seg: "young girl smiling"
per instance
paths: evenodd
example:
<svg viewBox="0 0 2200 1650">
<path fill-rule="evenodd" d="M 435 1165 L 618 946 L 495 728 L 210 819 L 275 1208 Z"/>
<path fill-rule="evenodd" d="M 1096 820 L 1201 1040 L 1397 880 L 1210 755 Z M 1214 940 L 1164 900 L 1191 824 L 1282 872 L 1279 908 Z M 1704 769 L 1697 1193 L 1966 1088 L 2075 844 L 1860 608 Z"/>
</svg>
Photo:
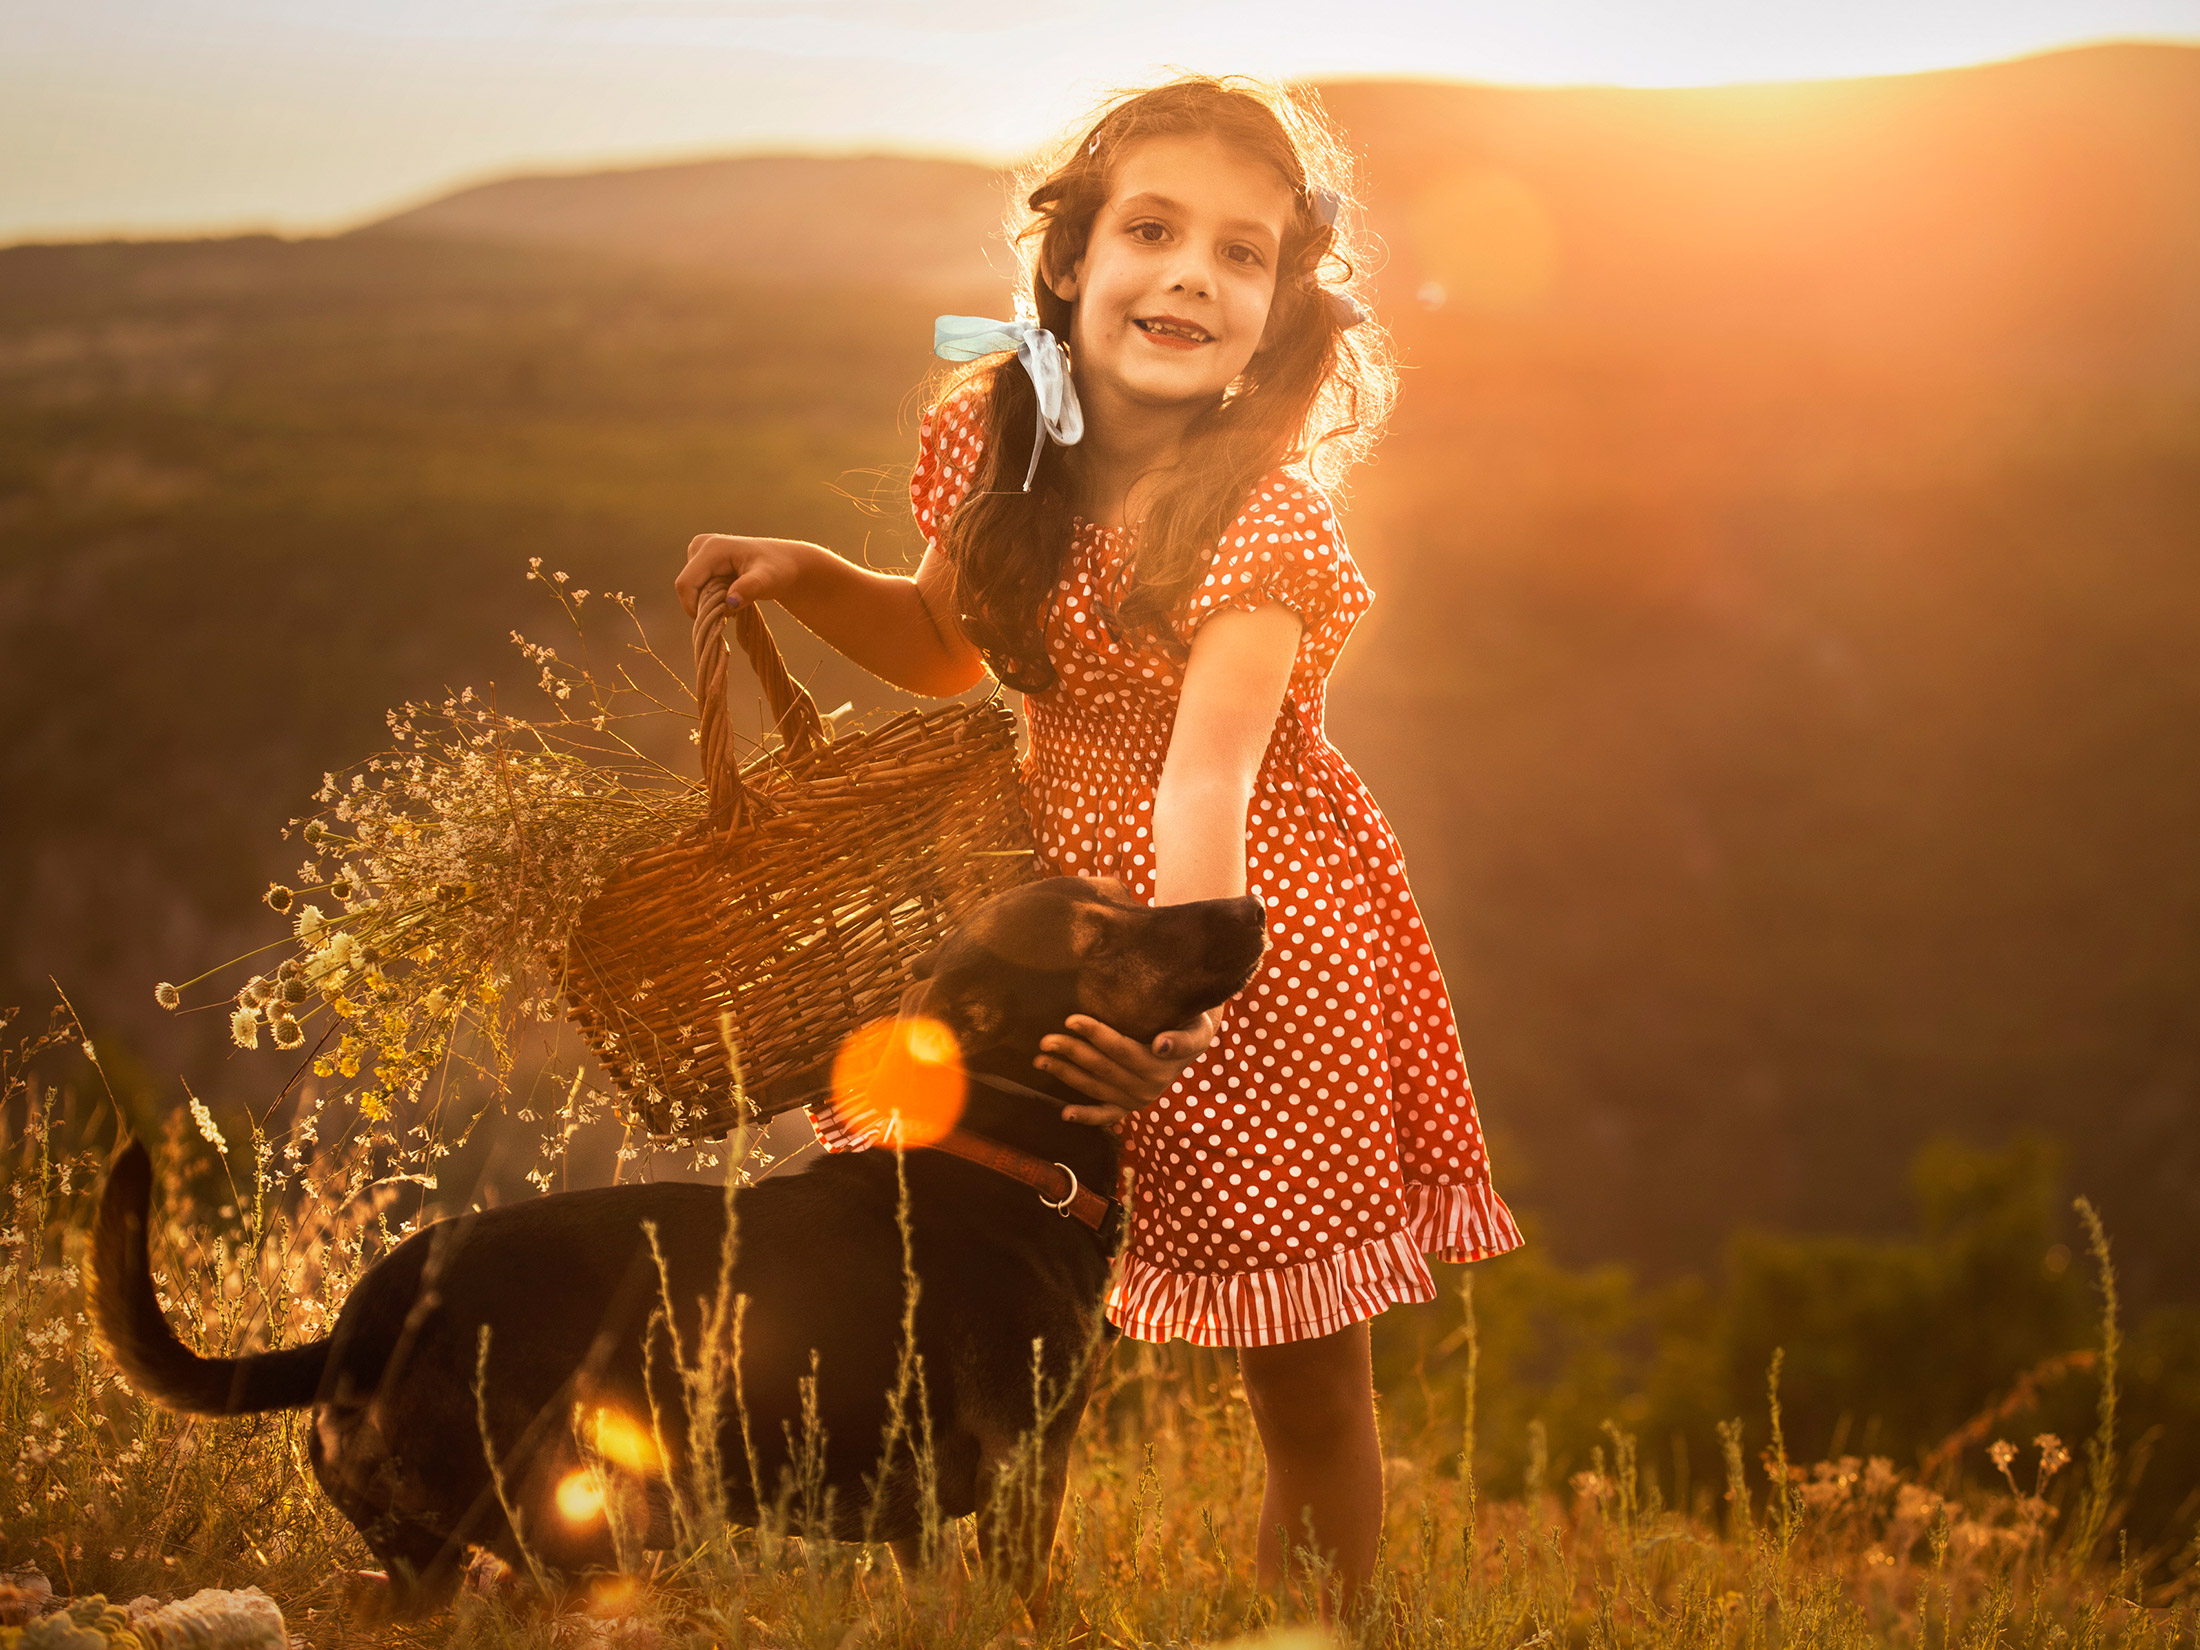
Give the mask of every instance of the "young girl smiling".
<svg viewBox="0 0 2200 1650">
<path fill-rule="evenodd" d="M 1368 1321 L 1392 1304 L 1434 1297 L 1425 1254 L 1472 1261 L 1514 1248 L 1520 1235 L 1494 1189 L 1448 1000 L 1389 826 L 1323 732 L 1324 682 L 1368 595 L 1324 493 L 1378 435 L 1393 383 L 1386 339 L 1349 295 L 1346 156 L 1304 99 L 1253 83 L 1192 77 L 1124 99 L 1034 169 L 1017 233 L 1037 324 L 941 319 L 941 353 L 977 362 L 947 383 L 923 421 L 911 500 L 928 549 L 912 578 L 875 574 L 811 543 L 711 534 L 694 539 L 676 587 L 690 612 L 709 581 L 730 576 L 729 604 L 772 598 L 856 663 L 912 693 L 954 695 L 991 673 L 1026 696 L 1026 803 L 1046 871 L 1117 879 L 1153 904 L 1258 893 L 1268 913 L 1269 948 L 1257 978 L 1220 1016 L 1142 1047 L 1082 1018 L 1047 1043 L 1041 1065 L 1093 1100 L 1065 1115 L 1122 1128 L 1135 1217 L 1108 1314 L 1130 1336 L 1235 1347 L 1268 1463 L 1257 1563 L 1271 1586 L 1302 1532 L 1335 1561 L 1348 1593 L 1372 1570 L 1383 1511 Z"/>
</svg>

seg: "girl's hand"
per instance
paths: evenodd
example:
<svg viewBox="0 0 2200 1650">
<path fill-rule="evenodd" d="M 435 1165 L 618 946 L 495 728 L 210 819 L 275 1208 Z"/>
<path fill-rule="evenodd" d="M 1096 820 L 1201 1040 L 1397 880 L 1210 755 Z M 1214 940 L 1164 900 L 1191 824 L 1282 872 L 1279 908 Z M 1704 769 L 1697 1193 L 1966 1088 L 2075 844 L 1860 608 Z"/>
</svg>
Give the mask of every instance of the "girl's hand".
<svg viewBox="0 0 2200 1650">
<path fill-rule="evenodd" d="M 675 581 L 676 592 L 685 611 L 693 617 L 704 588 L 716 577 L 732 580 L 728 595 L 729 610 L 762 599 L 782 599 L 794 589 L 811 557 L 826 554 L 819 546 L 800 541 L 703 533 L 689 542 L 687 563 Z"/>
<path fill-rule="evenodd" d="M 1107 1127 L 1161 1097 L 1190 1063 L 1204 1054 L 1215 1038 L 1219 1021 L 1211 1010 L 1160 1037 L 1148 1048 L 1085 1016 L 1071 1016 L 1066 1023 L 1068 1034 L 1044 1038 L 1035 1065 L 1098 1103 L 1065 1107 L 1063 1119 Z"/>
</svg>

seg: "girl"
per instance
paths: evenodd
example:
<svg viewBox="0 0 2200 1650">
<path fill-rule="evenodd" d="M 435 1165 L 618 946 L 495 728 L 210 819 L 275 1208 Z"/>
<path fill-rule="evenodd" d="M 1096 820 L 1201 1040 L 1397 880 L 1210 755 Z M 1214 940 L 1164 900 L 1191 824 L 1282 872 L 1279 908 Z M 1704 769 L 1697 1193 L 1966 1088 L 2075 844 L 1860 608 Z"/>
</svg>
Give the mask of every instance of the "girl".
<svg viewBox="0 0 2200 1650">
<path fill-rule="evenodd" d="M 1373 1567 L 1383 1503 L 1367 1321 L 1391 1304 L 1434 1297 L 1424 1253 L 1466 1262 L 1506 1251 L 1521 1238 L 1494 1189 L 1447 997 L 1387 823 L 1322 731 L 1326 674 L 1369 598 L 1317 477 L 1335 481 L 1377 436 L 1393 384 L 1386 339 L 1340 288 L 1353 277 L 1337 209 L 1349 182 L 1345 155 L 1308 102 L 1253 83 L 1189 77 L 1123 100 L 1031 173 L 1027 219 L 1014 226 L 1039 324 L 940 320 L 941 353 L 985 357 L 947 384 L 922 421 L 911 499 L 928 548 L 913 578 L 870 573 L 813 544 L 719 535 L 697 537 L 676 586 L 690 612 L 708 580 L 732 576 L 729 604 L 772 598 L 861 666 L 916 694 L 954 695 L 990 672 L 1027 696 L 1026 802 L 1045 869 L 1117 879 L 1155 904 L 1258 893 L 1271 937 L 1260 975 L 1211 1027 L 1189 1027 L 1146 1048 L 1075 1019 L 1039 1062 L 1095 1101 L 1064 1115 L 1122 1127 L 1136 1214 L 1108 1314 L 1130 1336 L 1235 1347 L 1268 1463 L 1257 1560 L 1264 1585 L 1282 1575 L 1286 1540 L 1309 1530 L 1351 1591 Z"/>
</svg>

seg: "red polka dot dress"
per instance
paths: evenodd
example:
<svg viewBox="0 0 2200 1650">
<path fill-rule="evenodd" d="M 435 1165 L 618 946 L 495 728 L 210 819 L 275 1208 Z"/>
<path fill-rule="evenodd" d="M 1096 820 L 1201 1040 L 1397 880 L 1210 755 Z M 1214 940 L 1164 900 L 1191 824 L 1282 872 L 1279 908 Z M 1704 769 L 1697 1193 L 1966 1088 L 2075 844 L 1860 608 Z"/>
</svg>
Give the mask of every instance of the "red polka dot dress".
<svg viewBox="0 0 2200 1650">
<path fill-rule="evenodd" d="M 1111 1319 L 1137 1339 L 1265 1346 L 1331 1333 L 1436 1291 L 1424 1255 L 1469 1262 L 1512 1250 L 1522 1238 L 1495 1188 L 1449 1001 L 1391 830 L 1360 780 L 1324 736 L 1324 685 L 1341 647 L 1371 598 L 1318 487 L 1281 470 L 1256 489 L 1173 624 L 1185 646 L 1213 613 L 1280 602 L 1300 615 L 1305 630 L 1248 811 L 1248 886 L 1266 907 L 1269 944 L 1257 978 L 1225 1008 L 1217 1040 L 1164 1097 L 1122 1125 L 1134 1212 L 1127 1250 L 1107 1304 Z M 1118 879 L 1142 899 L 1153 896 L 1152 810 L 1175 718 L 1182 668 L 1166 647 L 1117 635 L 1108 617 L 1126 589 L 1128 533 L 1079 522 L 1044 631 L 1057 685 L 1024 700 L 1031 740 L 1023 771 L 1026 803 L 1044 867 L 1054 873 Z M 911 492 L 918 525 L 930 543 L 968 488 L 983 435 L 960 398 L 926 415 Z"/>
</svg>

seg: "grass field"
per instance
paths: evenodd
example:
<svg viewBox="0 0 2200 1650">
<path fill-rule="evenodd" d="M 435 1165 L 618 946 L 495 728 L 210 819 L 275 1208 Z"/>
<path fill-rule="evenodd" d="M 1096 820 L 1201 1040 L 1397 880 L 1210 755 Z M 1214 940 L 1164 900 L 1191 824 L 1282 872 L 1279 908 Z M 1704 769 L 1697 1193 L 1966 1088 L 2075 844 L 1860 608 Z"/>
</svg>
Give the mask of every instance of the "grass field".
<svg viewBox="0 0 2200 1650">
<path fill-rule="evenodd" d="M 1390 1518 L 1381 1575 L 1359 1611 L 1325 1613 L 1323 1572 L 1307 1565 L 1279 1598 L 1256 1591 L 1250 1570 L 1261 1463 L 1228 1354 L 1118 1344 L 1087 1417 L 1054 1558 L 1056 1610 L 1036 1626 L 1014 1598 L 955 1567 L 904 1578 L 883 1551 L 803 1539 L 799 1503 L 756 1532 L 696 1523 L 672 1552 L 634 1556 L 626 1574 L 567 1579 L 551 1603 L 507 1577 L 471 1586 L 449 1614 L 394 1628 L 372 1626 L 348 1602 L 348 1576 L 372 1560 L 310 1476 L 299 1417 L 180 1418 L 142 1401 L 116 1376 L 87 1325 L 84 1269 L 89 1222 L 117 1113 L 66 1009 L 5 1054 L 7 1259 L 0 1271 L 1 1554 L 40 1565 L 61 1593 L 125 1598 L 256 1584 L 280 1602 L 293 1633 L 308 1644 L 805 1646 L 1183 1645 L 1612 1646 L 2163 1647 L 2200 1645 L 2200 1570 L 2187 1501 L 2174 1538 L 2135 1542 L 2129 1516 L 2148 1424 L 2124 1408 L 2114 1301 L 2059 1362 L 2089 1376 L 2075 1429 L 2046 1433 L 2041 1390 L 2059 1371 L 2010 1369 L 2008 1393 L 1930 1451 L 1811 1453 L 1782 1408 L 1779 1352 L 1750 1410 L 1717 1419 L 1709 1471 L 1624 1425 L 1643 1399 L 1621 1396 L 1587 1429 L 1579 1421 L 1611 1346 L 1576 1344 L 1562 1368 L 1531 1374 L 1518 1355 L 1528 1323 L 1505 1261 L 1480 1269 L 1483 1310 L 1457 1268 L 1444 1304 L 1394 1310 L 1382 1323 Z M 287 1343 L 323 1335 L 351 1280 L 403 1229 L 385 1196 L 343 1199 L 343 1162 L 327 1161 L 287 1197 L 255 1176 L 262 1149 L 174 1110 L 158 1143 L 154 1253 L 167 1309 L 185 1335 L 212 1349 Z M 1549 1311 L 1554 1278 L 1546 1271 L 1526 1292 Z M 2096 1228 L 2097 1281 L 2114 1287 Z M 966 1539 L 953 1524 L 940 1531 L 943 1554 Z"/>
</svg>

